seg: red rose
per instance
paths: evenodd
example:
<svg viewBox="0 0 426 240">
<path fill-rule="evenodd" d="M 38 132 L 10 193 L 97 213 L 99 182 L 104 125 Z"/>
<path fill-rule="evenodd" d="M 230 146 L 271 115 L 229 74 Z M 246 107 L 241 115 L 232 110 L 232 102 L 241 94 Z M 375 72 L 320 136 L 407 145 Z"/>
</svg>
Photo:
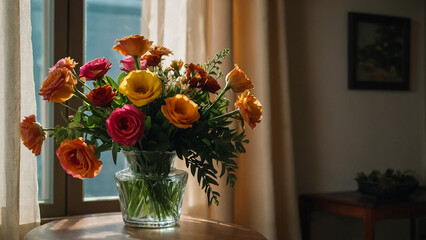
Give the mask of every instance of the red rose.
<svg viewBox="0 0 426 240">
<path fill-rule="evenodd" d="M 100 58 L 90 61 L 80 68 L 80 72 L 79 77 L 83 80 L 94 80 L 102 78 L 111 67 L 112 63 L 109 62 L 109 58 L 107 61 L 104 57 Z"/>
<path fill-rule="evenodd" d="M 145 128 L 144 121 L 145 123 L 145 115 L 140 111 L 133 105 L 126 105 L 121 108 L 118 108 L 113 111 L 110 116 L 106 121 L 107 132 L 114 142 L 118 143 L 122 145 L 131 146 L 135 145 L 138 141 L 142 139 Z"/>
<path fill-rule="evenodd" d="M 92 90 L 85 96 L 96 106 L 104 106 L 110 103 L 114 100 L 114 96 L 116 95 L 116 92 L 113 91 L 110 85 L 106 85 Z"/>
</svg>

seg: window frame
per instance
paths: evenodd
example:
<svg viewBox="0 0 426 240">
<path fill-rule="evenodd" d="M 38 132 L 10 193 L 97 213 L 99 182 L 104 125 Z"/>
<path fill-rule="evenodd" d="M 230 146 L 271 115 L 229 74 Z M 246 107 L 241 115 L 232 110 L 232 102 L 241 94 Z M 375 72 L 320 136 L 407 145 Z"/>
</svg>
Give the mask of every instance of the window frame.
<svg viewBox="0 0 426 240">
<path fill-rule="evenodd" d="M 53 186 L 52 203 L 39 203 L 42 223 L 66 216 L 106 212 L 115 212 L 120 211 L 120 207 L 118 199 L 113 200 L 109 199 L 92 201 L 84 201 L 84 182 L 69 175 L 63 170 L 55 153 L 59 145 L 55 143 L 52 153 L 54 157 L 53 164 Z M 59 59 L 70 56 L 78 63 L 83 63 L 84 57 L 84 26 L 85 0 L 52 0 L 54 5 L 53 10 L 53 57 L 55 62 Z M 62 115 L 69 116 L 68 109 L 61 104 L 55 103 L 53 109 L 54 125 L 65 125 Z M 72 107 L 77 108 L 80 104 L 77 99 L 71 99 L 65 103 Z"/>
</svg>

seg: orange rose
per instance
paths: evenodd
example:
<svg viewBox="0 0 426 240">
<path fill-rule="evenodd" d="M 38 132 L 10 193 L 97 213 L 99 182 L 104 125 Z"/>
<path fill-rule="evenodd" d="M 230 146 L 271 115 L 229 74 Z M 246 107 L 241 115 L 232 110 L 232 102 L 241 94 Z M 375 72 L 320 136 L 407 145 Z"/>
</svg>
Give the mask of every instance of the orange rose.
<svg viewBox="0 0 426 240">
<path fill-rule="evenodd" d="M 161 106 L 161 110 L 165 117 L 174 125 L 179 128 L 188 128 L 192 126 L 192 123 L 197 121 L 200 117 L 198 110 L 198 105 L 192 101 L 186 96 L 182 94 L 178 94 L 173 97 L 168 98 L 165 100 L 166 104 Z"/>
<path fill-rule="evenodd" d="M 252 95 L 251 94 L 249 90 L 245 90 L 245 92 L 240 95 L 237 100 L 234 107 L 239 108 L 241 114 L 243 118 L 249 125 L 252 129 L 254 129 L 256 125 L 256 123 L 260 123 L 260 122 L 262 118 L 262 107 L 260 103 L 257 98 Z"/>
<path fill-rule="evenodd" d="M 59 103 L 64 102 L 72 97 L 74 93 L 74 86 L 77 82 L 76 78 L 72 75 L 71 71 L 64 67 L 57 69 L 53 70 L 44 81 L 39 91 L 39 95 L 43 96 L 43 100 L 47 100 L 50 102 L 57 102 Z"/>
<path fill-rule="evenodd" d="M 87 145 L 82 138 L 78 138 L 73 140 L 65 139 L 57 150 L 56 153 L 63 168 L 66 172 L 76 178 L 84 179 L 85 178 L 92 178 L 97 175 L 100 171 L 102 167 L 102 163 L 95 155 L 95 145 Z"/>
<path fill-rule="evenodd" d="M 236 93 L 240 93 L 248 89 L 250 89 L 254 88 L 254 85 L 244 72 L 235 64 L 235 68 L 230 72 L 227 74 L 226 79 L 231 87 L 232 91 Z"/>
<path fill-rule="evenodd" d="M 52 68 L 49 68 L 49 73 L 55 70 L 56 69 L 60 68 L 65 67 L 71 71 L 73 70 L 73 69 L 78 63 L 74 61 L 74 60 L 69 57 L 65 57 L 67 58 L 60 59 Z"/>
<path fill-rule="evenodd" d="M 152 44 L 153 42 L 146 39 L 142 36 L 138 35 L 132 35 L 123 38 L 120 40 L 116 40 L 117 44 L 113 47 L 113 50 L 115 50 L 126 56 L 138 56 L 138 58 L 147 52 L 149 48 Z"/>
<path fill-rule="evenodd" d="M 37 156 L 40 155 L 42 144 L 46 137 L 43 131 L 41 126 L 36 122 L 35 115 L 30 115 L 29 117 L 25 117 L 25 118 L 20 124 L 20 133 L 23 144 Z"/>
</svg>

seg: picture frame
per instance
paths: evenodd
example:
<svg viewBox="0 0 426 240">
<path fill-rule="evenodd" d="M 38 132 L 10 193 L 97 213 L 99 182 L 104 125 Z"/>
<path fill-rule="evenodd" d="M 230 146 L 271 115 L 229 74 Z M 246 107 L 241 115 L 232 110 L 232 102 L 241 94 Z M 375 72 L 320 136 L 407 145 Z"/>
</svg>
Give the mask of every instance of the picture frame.
<svg viewBox="0 0 426 240">
<path fill-rule="evenodd" d="M 348 85 L 349 89 L 371 89 L 394 90 L 409 90 L 409 79 L 410 37 L 410 19 L 408 18 L 378 15 L 352 12 L 348 12 L 348 31 Z"/>
</svg>

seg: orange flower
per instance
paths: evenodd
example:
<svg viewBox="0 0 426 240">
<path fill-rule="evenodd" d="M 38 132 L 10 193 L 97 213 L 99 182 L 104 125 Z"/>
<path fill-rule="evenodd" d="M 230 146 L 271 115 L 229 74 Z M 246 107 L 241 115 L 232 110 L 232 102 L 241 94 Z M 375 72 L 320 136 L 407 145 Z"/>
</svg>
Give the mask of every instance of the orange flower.
<svg viewBox="0 0 426 240">
<path fill-rule="evenodd" d="M 72 97 L 74 93 L 74 85 L 78 83 L 76 79 L 68 68 L 63 67 L 58 69 L 53 70 L 44 81 L 39 91 L 39 95 L 43 96 L 43 100 L 47 100 L 50 102 L 64 102 Z"/>
<path fill-rule="evenodd" d="M 100 171 L 102 167 L 102 163 L 95 155 L 95 145 L 87 145 L 82 138 L 78 138 L 73 140 L 65 139 L 57 150 L 56 153 L 63 168 L 66 172 L 76 178 L 82 179 L 87 178 L 92 178 L 97 175 Z"/>
<path fill-rule="evenodd" d="M 153 45 L 149 51 L 151 54 L 159 56 L 164 56 L 162 55 L 168 56 L 169 54 L 173 54 L 171 50 L 162 46 L 157 46 L 155 45 L 154 47 Z"/>
<path fill-rule="evenodd" d="M 181 69 L 184 63 L 182 60 L 173 60 L 170 65 L 170 67 L 174 69 L 179 70 Z"/>
<path fill-rule="evenodd" d="M 146 66 L 157 66 L 161 61 L 161 56 L 152 54 L 147 54 L 143 56 L 142 61 L 142 62 L 145 61 Z"/>
<path fill-rule="evenodd" d="M 248 89 L 250 89 L 254 88 L 254 85 L 244 72 L 235 64 L 235 66 L 233 70 L 227 74 L 226 79 L 231 87 L 232 91 L 236 93 L 240 93 Z"/>
<path fill-rule="evenodd" d="M 142 36 L 138 35 L 132 35 L 123 38 L 120 40 L 116 40 L 117 44 L 113 47 L 113 50 L 115 50 L 119 52 L 125 56 L 138 56 L 138 59 L 139 58 L 148 51 L 149 47 L 151 46 L 153 42 L 146 39 Z"/>
<path fill-rule="evenodd" d="M 192 126 L 192 123 L 197 121 L 200 117 L 198 110 L 198 105 L 192 101 L 186 96 L 182 94 L 178 94 L 173 97 L 168 98 L 165 100 L 166 104 L 161 106 L 161 110 L 165 117 L 174 125 L 179 128 L 188 128 Z"/>
<path fill-rule="evenodd" d="M 254 129 L 256 125 L 256 123 L 260 123 L 260 122 L 262 118 L 262 107 L 260 103 L 257 98 L 252 95 L 251 94 L 249 90 L 245 90 L 238 98 L 235 104 L 235 108 L 239 108 L 241 114 L 243 118 L 249 125 L 252 129 Z"/>
<path fill-rule="evenodd" d="M 41 150 L 43 142 L 44 141 L 46 137 L 43 131 L 41 126 L 36 122 L 35 115 L 30 115 L 29 117 L 25 117 L 25 118 L 20 124 L 20 133 L 23 144 L 37 156 L 40 155 Z"/>
<path fill-rule="evenodd" d="M 60 59 L 52 68 L 49 68 L 49 73 L 56 69 L 60 68 L 65 67 L 71 71 L 73 70 L 73 69 L 78 63 L 74 61 L 74 60 L 69 57 L 65 57 L 67 58 Z"/>
</svg>

